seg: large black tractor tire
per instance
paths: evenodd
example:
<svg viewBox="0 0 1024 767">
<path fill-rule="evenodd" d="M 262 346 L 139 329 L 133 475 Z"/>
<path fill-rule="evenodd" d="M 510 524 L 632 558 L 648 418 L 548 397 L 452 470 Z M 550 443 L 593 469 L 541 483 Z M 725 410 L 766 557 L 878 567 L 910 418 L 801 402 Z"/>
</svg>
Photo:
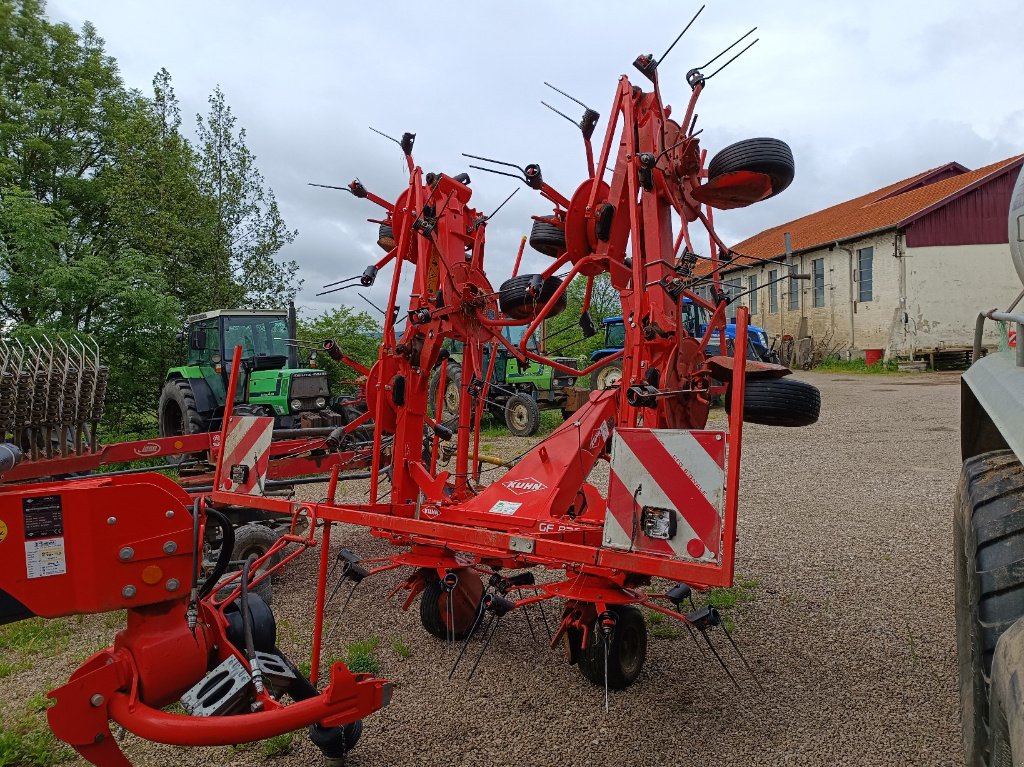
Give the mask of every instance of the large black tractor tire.
<svg viewBox="0 0 1024 767">
<path fill-rule="evenodd" d="M 609 362 L 591 373 L 590 378 L 591 391 L 603 390 L 610 387 L 615 386 L 621 381 L 622 373 L 622 363 L 621 358 Z"/>
<path fill-rule="evenodd" d="M 610 690 L 623 690 L 635 682 L 640 676 L 646 659 L 647 639 L 647 628 L 643 615 L 639 609 L 632 605 L 609 606 L 609 611 L 617 615 L 617 621 L 608 639 L 604 639 L 601 627 L 595 624 L 591 629 L 588 647 L 578 657 L 577 664 L 584 677 L 594 684 L 603 687 L 605 683 L 605 641 L 609 642 L 607 650 L 607 683 Z"/>
<path fill-rule="evenodd" d="M 537 316 L 540 309 L 544 307 L 562 284 L 561 278 L 552 276 L 543 281 L 541 289 L 534 295 L 529 289 L 532 281 L 540 275 L 527 274 L 514 277 L 504 282 L 499 289 L 499 303 L 502 311 L 507 317 L 515 319 L 531 319 Z M 566 309 L 567 301 L 566 292 L 562 293 L 548 317 L 556 316 Z"/>
<path fill-rule="evenodd" d="M 392 227 L 387 224 L 381 224 L 379 228 L 379 233 L 377 243 L 384 251 L 389 251 L 395 247 L 396 243 Z"/>
<path fill-rule="evenodd" d="M 712 158 L 707 167 L 709 181 L 729 173 L 744 171 L 762 173 L 770 177 L 772 185 L 771 196 L 777 195 L 786 189 L 794 179 L 795 171 L 795 163 L 791 149 L 785 142 L 772 138 L 755 138 L 738 142 L 728 146 L 720 151 Z"/>
<path fill-rule="evenodd" d="M 805 382 L 790 378 L 746 380 L 743 416 L 744 422 L 773 426 L 796 427 L 811 425 L 819 419 L 821 400 L 819 390 L 814 386 Z M 725 413 L 731 413 L 731 393 L 727 392 L 725 399 Z"/>
<path fill-rule="evenodd" d="M 535 221 L 532 227 L 529 242 L 532 248 L 545 255 L 555 258 L 565 252 L 567 247 L 565 234 L 563 229 L 553 224 L 543 221 Z"/>
<path fill-rule="evenodd" d="M 513 395 L 507 401 L 504 412 L 504 416 L 507 427 L 514 436 L 521 437 L 530 437 L 535 435 L 539 429 L 540 423 L 540 412 L 538 404 L 530 395 L 521 392 Z"/>
<path fill-rule="evenodd" d="M 452 428 L 458 421 L 461 403 L 461 392 L 462 368 L 460 364 L 449 361 L 446 367 L 446 381 L 442 394 L 443 401 L 441 423 Z M 429 381 L 427 414 L 431 419 L 435 419 L 437 414 L 437 399 L 441 373 L 441 366 L 437 365 L 432 372 Z"/>
<path fill-rule="evenodd" d="M 1002 721 L 992 722 L 994 732 L 990 731 L 990 697 L 993 657 L 999 637 L 1024 616 L 1024 467 L 1011 450 L 988 452 L 964 462 L 957 494 L 954 522 L 954 577 L 962 727 L 965 756 L 968 767 L 985 767 L 1016 763 L 1000 761 L 1005 758 L 1005 734 L 1001 729 Z M 993 736 L 1004 753 L 992 753 Z"/>
<path fill-rule="evenodd" d="M 421 623 L 428 633 L 437 638 L 445 640 L 452 639 L 459 641 L 464 639 L 479 627 L 479 615 L 482 605 L 482 600 L 477 600 L 475 605 L 467 604 L 467 594 L 483 594 L 483 589 L 476 575 L 465 575 L 461 576 L 477 578 L 477 583 L 471 588 L 462 588 L 471 584 L 461 584 L 452 592 L 445 591 L 439 579 L 433 579 L 428 582 L 421 595 L 420 604 L 420 613 Z M 449 628 L 447 616 L 448 599 L 455 594 L 454 630 Z"/>
<path fill-rule="evenodd" d="M 182 436 L 207 432 L 209 424 L 206 418 L 199 412 L 191 386 L 188 382 L 182 379 L 172 379 L 166 383 L 161 392 L 158 405 L 158 429 L 161 437 Z M 190 456 L 178 455 L 167 457 L 168 462 L 174 464 L 180 463 Z M 202 458 L 199 453 L 192 458 Z"/>
</svg>

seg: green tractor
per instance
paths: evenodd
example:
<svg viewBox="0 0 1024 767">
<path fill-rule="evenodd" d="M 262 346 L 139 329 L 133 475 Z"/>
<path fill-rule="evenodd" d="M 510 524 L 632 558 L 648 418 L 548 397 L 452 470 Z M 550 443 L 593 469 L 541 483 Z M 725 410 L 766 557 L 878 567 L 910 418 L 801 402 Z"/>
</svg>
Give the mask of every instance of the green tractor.
<svg viewBox="0 0 1024 767">
<path fill-rule="evenodd" d="M 504 420 L 510 432 L 516 436 L 534 436 L 540 427 L 540 409 L 560 409 L 565 416 L 579 408 L 582 400 L 575 388 L 576 376 L 565 374 L 532 361 L 523 367 L 504 347 L 499 346 L 492 376 L 488 388 L 486 406 L 493 416 Z M 462 374 L 462 346 L 460 342 L 449 341 L 446 345 L 450 354 L 446 369 L 446 382 L 443 392 L 443 422 L 449 422 L 458 417 L 459 409 L 460 385 Z M 440 385 L 441 366 L 437 366 L 430 379 L 428 414 L 433 418 L 436 413 L 436 399 Z M 504 337 L 514 346 L 520 343 L 525 327 L 513 326 L 503 328 Z M 526 347 L 535 352 L 544 353 L 537 334 L 533 333 Z M 556 357 L 555 360 L 568 367 L 577 368 L 577 359 Z M 482 369 L 485 373 L 490 363 L 490 347 L 485 347 Z"/>
<path fill-rule="evenodd" d="M 294 306 L 286 310 L 216 310 L 188 317 L 185 333 L 179 334 L 179 340 L 187 342 L 187 364 L 169 370 L 159 399 L 158 418 L 160 436 L 172 436 L 206 432 L 219 427 L 226 399 L 226 389 L 236 346 L 241 346 L 248 393 L 246 412 L 255 415 L 274 416 L 276 428 L 299 428 L 301 414 L 323 411 L 329 407 L 331 399 L 326 371 L 299 367 L 295 331 Z"/>
</svg>

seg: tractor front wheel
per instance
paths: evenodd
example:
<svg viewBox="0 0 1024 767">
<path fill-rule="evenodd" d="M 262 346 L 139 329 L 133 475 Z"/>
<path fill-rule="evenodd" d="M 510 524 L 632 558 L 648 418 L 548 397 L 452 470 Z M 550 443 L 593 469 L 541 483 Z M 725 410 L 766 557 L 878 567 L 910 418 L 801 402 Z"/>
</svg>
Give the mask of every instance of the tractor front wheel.
<svg viewBox="0 0 1024 767">
<path fill-rule="evenodd" d="M 540 423 L 540 411 L 537 403 L 530 395 L 523 393 L 516 393 L 510 397 L 506 405 L 504 414 L 507 427 L 514 436 L 523 437 L 530 437 L 537 433 Z"/>
<path fill-rule="evenodd" d="M 616 359 L 599 368 L 591 374 L 591 390 L 602 390 L 617 386 L 622 378 L 622 364 L 621 359 Z"/>
</svg>

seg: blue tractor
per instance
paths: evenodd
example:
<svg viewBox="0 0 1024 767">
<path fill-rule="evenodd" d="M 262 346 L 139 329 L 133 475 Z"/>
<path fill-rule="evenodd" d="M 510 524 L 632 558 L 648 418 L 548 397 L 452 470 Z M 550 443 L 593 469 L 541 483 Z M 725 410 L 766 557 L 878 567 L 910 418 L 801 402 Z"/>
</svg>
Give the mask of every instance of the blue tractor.
<svg viewBox="0 0 1024 767">
<path fill-rule="evenodd" d="M 604 346 L 590 355 L 591 364 L 622 349 L 624 345 L 625 331 L 623 317 L 609 317 L 602 321 L 605 331 Z M 747 359 L 778 364 L 778 354 L 770 346 L 767 332 L 762 328 L 750 325 L 748 330 Z M 707 309 L 686 298 L 683 304 L 683 320 L 685 329 L 693 336 L 701 338 L 706 330 L 710 318 Z M 622 376 L 622 363 L 620 358 L 609 362 L 591 374 L 591 390 L 597 390 L 616 385 Z M 732 355 L 736 327 L 733 321 L 726 325 L 726 355 Z M 705 350 L 708 356 L 721 355 L 719 337 L 716 333 L 710 340 Z"/>
</svg>

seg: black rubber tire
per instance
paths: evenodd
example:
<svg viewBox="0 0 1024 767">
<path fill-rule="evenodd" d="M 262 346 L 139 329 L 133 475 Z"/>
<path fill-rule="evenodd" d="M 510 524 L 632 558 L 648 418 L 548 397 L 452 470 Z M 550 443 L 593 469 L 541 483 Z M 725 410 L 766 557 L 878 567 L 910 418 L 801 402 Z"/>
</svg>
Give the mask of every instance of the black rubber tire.
<svg viewBox="0 0 1024 767">
<path fill-rule="evenodd" d="M 790 378 L 776 378 L 746 380 L 743 418 L 744 422 L 773 426 L 796 427 L 811 425 L 819 419 L 821 402 L 819 389 L 806 382 Z M 731 412 L 731 394 L 727 391 L 724 402 L 726 414 Z"/>
<path fill-rule="evenodd" d="M 607 376 L 614 375 L 617 371 L 620 381 L 622 374 L 622 363 L 621 358 L 608 362 L 608 363 L 594 371 L 590 375 L 590 385 L 592 391 L 601 390 L 608 388 L 604 382 Z"/>
<path fill-rule="evenodd" d="M 450 427 L 458 423 L 461 394 L 462 368 L 460 363 L 449 361 L 446 367 L 446 374 L 447 382 L 443 393 L 444 399 L 442 410 L 441 423 Z M 437 412 L 437 394 L 440 381 L 441 366 L 437 365 L 431 373 L 428 385 L 428 405 L 427 414 L 431 419 L 435 419 Z"/>
<path fill-rule="evenodd" d="M 527 274 L 514 277 L 504 282 L 499 289 L 499 302 L 502 312 L 508 317 L 514 319 L 531 319 L 537 316 L 539 310 L 544 307 L 561 285 L 562 279 L 551 275 L 546 279 L 538 295 L 532 296 L 528 290 L 532 280 L 539 275 Z M 548 317 L 555 317 L 567 307 L 567 291 L 562 293 Z"/>
<path fill-rule="evenodd" d="M 779 194 L 792 183 L 795 173 L 795 163 L 792 151 L 785 142 L 772 138 L 754 138 L 735 143 L 724 148 L 712 158 L 707 167 L 709 181 L 726 174 L 741 171 L 748 171 L 762 173 L 770 177 L 772 182 L 772 196 Z"/>
<path fill-rule="evenodd" d="M 452 638 L 456 641 L 464 640 L 474 629 L 479 627 L 479 621 L 474 620 L 467 630 L 458 630 L 450 634 L 444 620 L 440 601 L 443 591 L 440 580 L 434 578 L 425 587 L 420 598 L 420 614 L 421 624 L 428 633 L 437 638 L 444 640 Z"/>
<path fill-rule="evenodd" d="M 535 435 L 539 429 L 540 423 L 540 411 L 537 402 L 527 394 L 520 392 L 509 397 L 505 405 L 504 416 L 506 426 L 513 435 L 519 437 L 530 437 Z"/>
<path fill-rule="evenodd" d="M 529 242 L 531 247 L 544 255 L 555 258 L 565 252 L 567 248 L 564 229 L 544 221 L 535 221 L 532 227 Z"/>
<path fill-rule="evenodd" d="M 259 523 L 249 523 L 235 527 L 235 543 L 232 553 L 232 561 L 243 561 L 253 554 L 261 556 L 280 539 L 281 533 Z M 283 553 L 279 552 L 269 561 L 269 565 L 277 564 L 283 558 Z"/>
<path fill-rule="evenodd" d="M 251 588 L 251 593 L 257 595 L 265 602 L 267 606 L 272 606 L 273 602 L 273 590 L 272 579 L 268 578 Z M 239 581 L 237 578 L 230 583 L 223 586 L 218 586 L 216 593 L 216 600 L 223 600 L 239 586 Z"/>
<path fill-rule="evenodd" d="M 962 729 L 967 767 L 984 767 L 989 764 L 991 737 L 989 729 L 991 671 L 993 654 L 1000 636 L 1024 615 L 1024 467 L 1011 450 L 983 453 L 964 462 L 957 493 L 954 523 L 954 580 Z"/>
<path fill-rule="evenodd" d="M 393 249 L 396 244 L 392 227 L 387 224 L 380 224 L 377 244 L 385 251 L 389 251 Z"/>
<path fill-rule="evenodd" d="M 609 611 L 615 613 L 618 619 L 609 639 L 607 673 L 607 682 L 610 690 L 624 690 L 639 678 L 646 658 L 647 640 L 647 628 L 642 612 L 633 605 L 608 606 Z M 588 647 L 577 659 L 577 664 L 584 677 L 594 684 L 603 687 L 605 683 L 605 651 L 600 627 L 595 625 L 591 629 Z"/>
<path fill-rule="evenodd" d="M 158 404 L 158 430 L 161 437 L 181 436 L 208 432 L 209 428 L 208 420 L 199 412 L 191 386 L 185 379 L 176 378 L 166 382 L 161 392 Z M 175 465 L 187 460 L 201 459 L 206 455 L 201 454 L 168 456 L 166 462 Z"/>
<path fill-rule="evenodd" d="M 357 720 L 346 725 L 328 728 L 315 724 L 309 728 L 309 736 L 312 743 L 320 749 L 328 765 L 343 764 L 345 755 L 357 746 L 363 730 L 362 720 Z"/>
</svg>

